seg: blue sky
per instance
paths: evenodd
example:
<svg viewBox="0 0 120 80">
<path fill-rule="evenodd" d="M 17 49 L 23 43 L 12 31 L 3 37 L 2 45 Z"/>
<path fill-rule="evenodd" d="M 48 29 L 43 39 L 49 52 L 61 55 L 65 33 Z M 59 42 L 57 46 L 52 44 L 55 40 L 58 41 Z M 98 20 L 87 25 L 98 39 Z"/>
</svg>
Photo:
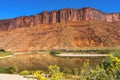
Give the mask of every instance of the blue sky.
<svg viewBox="0 0 120 80">
<path fill-rule="evenodd" d="M 20 16 L 25 16 L 34 15 L 40 13 L 41 11 L 45 11 L 58 10 L 64 8 L 75 8 L 90 7 L 101 10 L 101 11 L 106 12 L 120 12 L 120 0 L 0 0 L 0 19 L 4 19 L 13 18 Z"/>
</svg>

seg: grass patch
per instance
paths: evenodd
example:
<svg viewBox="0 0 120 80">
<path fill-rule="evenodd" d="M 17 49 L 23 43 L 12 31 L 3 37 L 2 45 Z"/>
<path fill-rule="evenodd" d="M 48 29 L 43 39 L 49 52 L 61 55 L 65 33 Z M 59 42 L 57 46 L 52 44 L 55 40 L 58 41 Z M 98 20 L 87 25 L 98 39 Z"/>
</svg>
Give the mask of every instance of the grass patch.
<svg viewBox="0 0 120 80">
<path fill-rule="evenodd" d="M 8 51 L 4 51 L 6 52 L 0 52 L 0 57 L 9 56 L 7 55 L 12 55 L 12 52 Z"/>
<path fill-rule="evenodd" d="M 115 50 L 117 51 L 112 51 L 111 54 L 116 57 L 120 58 L 120 50 Z"/>
<path fill-rule="evenodd" d="M 72 49 L 57 49 L 53 50 L 55 49 L 51 50 L 39 50 L 35 52 L 51 53 L 51 52 L 54 53 L 58 52 L 63 53 L 93 53 L 104 54 L 108 54 L 115 51 L 119 51 L 120 49 L 120 47 L 80 47 L 82 48 Z"/>
<path fill-rule="evenodd" d="M 6 73 L 13 74 L 18 72 L 18 70 L 17 66 L 11 65 L 12 66 L 4 67 L 0 67 L 0 73 Z"/>
<path fill-rule="evenodd" d="M 104 54 L 108 54 L 115 51 L 119 51 L 120 49 L 120 47 L 105 47 L 99 48 L 93 47 L 91 48 L 86 48 L 72 49 L 60 49 L 59 51 L 66 53 L 91 53 Z"/>
</svg>

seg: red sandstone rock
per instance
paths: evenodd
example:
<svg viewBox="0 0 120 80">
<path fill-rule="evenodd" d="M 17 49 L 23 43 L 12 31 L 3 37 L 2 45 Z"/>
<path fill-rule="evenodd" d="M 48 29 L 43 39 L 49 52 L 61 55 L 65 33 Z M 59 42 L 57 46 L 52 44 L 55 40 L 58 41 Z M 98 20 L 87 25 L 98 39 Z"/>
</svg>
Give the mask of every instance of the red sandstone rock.
<svg viewBox="0 0 120 80">
<path fill-rule="evenodd" d="M 102 13 L 101 11 L 91 8 L 83 8 L 81 9 L 63 9 L 56 11 L 47 12 L 43 12 L 37 15 L 33 16 L 20 17 L 12 19 L 2 20 L 0 20 L 0 30 L 8 30 L 13 29 L 17 27 L 27 27 L 34 26 L 40 24 L 49 24 L 60 23 L 64 23 L 70 21 L 79 21 L 83 20 L 87 21 L 92 20 L 104 21 L 109 22 L 116 22 L 120 21 L 120 14 L 118 13 L 119 14 L 115 13 Z"/>
</svg>

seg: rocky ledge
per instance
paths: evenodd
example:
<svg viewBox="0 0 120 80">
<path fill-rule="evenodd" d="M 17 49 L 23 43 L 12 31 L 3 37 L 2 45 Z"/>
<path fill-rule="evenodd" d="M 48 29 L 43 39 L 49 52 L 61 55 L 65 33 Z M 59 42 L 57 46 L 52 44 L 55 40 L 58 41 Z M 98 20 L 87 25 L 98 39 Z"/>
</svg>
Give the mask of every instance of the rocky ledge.
<svg viewBox="0 0 120 80">
<path fill-rule="evenodd" d="M 31 16 L 23 16 L 11 19 L 1 20 L 0 21 L 0 31 L 13 29 L 17 27 L 27 27 L 34 26 L 40 24 L 48 24 L 61 23 L 65 23 L 71 21 L 77 21 L 86 20 L 84 21 L 92 20 L 96 20 L 110 22 L 119 22 L 120 20 L 120 13 L 104 13 L 98 10 L 91 8 L 87 7 L 89 8 L 74 9 L 70 9 L 72 8 L 57 10 L 49 12 L 45 12 L 45 11 L 39 14 Z"/>
</svg>

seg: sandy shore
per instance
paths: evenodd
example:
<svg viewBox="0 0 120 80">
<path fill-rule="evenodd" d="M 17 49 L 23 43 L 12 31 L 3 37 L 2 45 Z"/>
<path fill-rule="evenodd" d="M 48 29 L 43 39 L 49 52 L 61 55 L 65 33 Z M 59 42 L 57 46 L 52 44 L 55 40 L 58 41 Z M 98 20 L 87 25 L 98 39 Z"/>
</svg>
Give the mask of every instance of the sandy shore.
<svg viewBox="0 0 120 80">
<path fill-rule="evenodd" d="M 24 76 L 17 75 L 5 74 L 0 74 L 0 80 L 32 80 L 34 79 L 29 79 L 22 77 Z"/>
<path fill-rule="evenodd" d="M 66 57 L 105 57 L 109 55 L 107 54 L 91 54 L 85 53 L 87 54 L 81 54 L 69 53 L 63 53 L 61 54 L 57 54 L 57 56 Z"/>
</svg>

